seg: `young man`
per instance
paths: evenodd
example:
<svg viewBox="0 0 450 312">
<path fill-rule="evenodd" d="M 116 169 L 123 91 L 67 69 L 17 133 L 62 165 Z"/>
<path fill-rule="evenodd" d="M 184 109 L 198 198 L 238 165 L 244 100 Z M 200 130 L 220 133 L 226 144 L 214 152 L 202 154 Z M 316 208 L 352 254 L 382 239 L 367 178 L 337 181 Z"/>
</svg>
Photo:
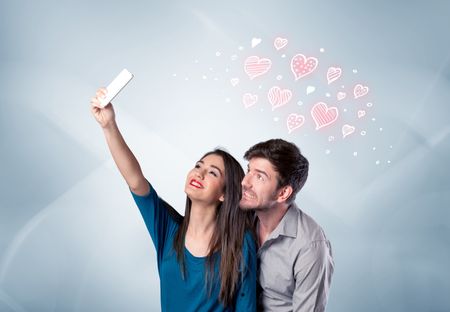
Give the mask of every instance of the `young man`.
<svg viewBox="0 0 450 312">
<path fill-rule="evenodd" d="M 280 139 L 275 139 L 256 144 L 245 153 L 244 158 L 249 161 L 247 173 L 242 182 L 242 198 L 240 202 L 241 209 L 254 210 L 257 217 L 257 232 L 259 248 L 258 252 L 259 268 L 259 280 L 260 292 L 258 300 L 259 309 L 266 311 L 324 311 L 327 302 L 330 284 L 334 268 L 330 243 L 327 239 L 321 227 L 309 216 L 300 210 L 294 202 L 296 195 L 307 181 L 309 162 L 300 152 L 297 146 L 293 144 Z"/>
</svg>

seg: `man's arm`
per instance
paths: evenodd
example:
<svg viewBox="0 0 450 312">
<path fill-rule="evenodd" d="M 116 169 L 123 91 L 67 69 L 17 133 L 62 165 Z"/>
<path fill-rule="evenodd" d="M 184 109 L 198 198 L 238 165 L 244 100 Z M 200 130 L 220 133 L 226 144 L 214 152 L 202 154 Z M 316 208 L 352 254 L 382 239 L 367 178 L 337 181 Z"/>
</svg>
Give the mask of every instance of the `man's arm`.
<svg viewBox="0 0 450 312">
<path fill-rule="evenodd" d="M 334 269 L 334 263 L 332 257 L 330 244 L 327 240 L 313 241 L 306 250 L 301 250 L 294 265 L 295 288 L 293 296 L 293 311 L 299 312 L 314 311 L 324 311 L 327 303 L 332 276 Z"/>
</svg>

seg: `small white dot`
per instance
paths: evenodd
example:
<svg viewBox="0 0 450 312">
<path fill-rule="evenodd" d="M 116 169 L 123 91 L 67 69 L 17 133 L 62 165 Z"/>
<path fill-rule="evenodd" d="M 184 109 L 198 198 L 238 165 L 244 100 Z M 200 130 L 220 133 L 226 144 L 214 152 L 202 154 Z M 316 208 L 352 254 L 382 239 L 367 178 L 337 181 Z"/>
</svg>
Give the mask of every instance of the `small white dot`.
<svg viewBox="0 0 450 312">
<path fill-rule="evenodd" d="M 324 48 L 320 48 L 320 50 L 318 50 L 322 53 L 326 51 L 325 50 Z"/>
<path fill-rule="evenodd" d="M 379 128 L 379 131 L 382 132 L 383 130 L 383 128 Z"/>
<path fill-rule="evenodd" d="M 346 86 L 342 85 L 341 88 L 344 89 L 345 87 Z"/>
<path fill-rule="evenodd" d="M 376 119 L 374 118 L 372 118 L 372 121 L 376 121 Z"/>
<path fill-rule="evenodd" d="M 331 153 L 331 152 L 328 148 L 325 152 L 326 155 L 327 153 L 327 155 Z"/>
<path fill-rule="evenodd" d="M 356 74 L 358 72 L 357 69 L 353 69 L 352 72 Z"/>
<path fill-rule="evenodd" d="M 281 57 L 284 58 L 287 56 L 284 54 L 282 54 Z"/>
<path fill-rule="evenodd" d="M 390 164 L 391 162 L 392 161 L 388 160 L 387 163 Z"/>
<path fill-rule="evenodd" d="M 372 150 L 375 151 L 376 149 L 376 147 L 372 147 Z"/>
<path fill-rule="evenodd" d="M 262 89 L 262 85 L 261 85 L 257 88 Z"/>
<path fill-rule="evenodd" d="M 381 164 L 380 163 L 380 161 L 378 160 L 374 163 L 377 165 Z"/>
<path fill-rule="evenodd" d="M 357 152 L 353 152 L 353 156 L 355 156 L 355 157 L 359 154 Z"/>
<path fill-rule="evenodd" d="M 372 107 L 373 105 L 374 104 L 370 102 L 366 104 L 368 108 L 369 107 Z"/>
<path fill-rule="evenodd" d="M 221 52 L 219 51 L 217 51 L 215 55 L 217 56 L 221 56 Z"/>
<path fill-rule="evenodd" d="M 393 146 L 392 145 L 389 146 L 392 150 Z"/>
<path fill-rule="evenodd" d="M 178 75 L 175 73 L 171 75 L 174 77 L 176 77 Z"/>
<path fill-rule="evenodd" d="M 239 50 L 241 51 L 245 48 L 243 46 L 239 46 L 238 49 Z"/>
<path fill-rule="evenodd" d="M 205 76 L 204 74 L 202 77 L 203 80 L 206 80 L 207 78 L 206 74 Z"/>
<path fill-rule="evenodd" d="M 330 97 L 332 95 L 330 93 L 326 93 L 325 95 L 326 97 Z"/>
<path fill-rule="evenodd" d="M 190 79 L 187 77 L 186 76 L 185 81 L 188 81 Z"/>
<path fill-rule="evenodd" d="M 213 71 L 213 68 L 211 67 L 210 66 L 209 71 Z"/>
<path fill-rule="evenodd" d="M 366 131 L 361 131 L 360 135 L 361 134 L 363 136 L 367 135 L 366 134 Z"/>
<path fill-rule="evenodd" d="M 328 139 L 329 143 L 330 142 L 334 141 L 335 137 L 333 136 L 329 136 Z"/>
<path fill-rule="evenodd" d="M 282 75 L 277 75 L 276 79 L 279 81 L 282 80 Z"/>
<path fill-rule="evenodd" d="M 215 76 L 214 81 L 218 81 L 218 78 L 216 77 Z"/>
<path fill-rule="evenodd" d="M 199 63 L 199 60 L 196 60 L 193 62 L 198 63 Z"/>
<path fill-rule="evenodd" d="M 279 118 L 277 117 L 275 117 L 272 119 L 276 122 L 280 121 L 279 120 Z"/>
<path fill-rule="evenodd" d="M 297 105 L 302 106 L 303 104 L 303 102 L 302 101 L 298 101 L 297 104 Z"/>
<path fill-rule="evenodd" d="M 344 112 L 347 112 L 347 109 L 343 109 Z"/>
<path fill-rule="evenodd" d="M 228 73 L 229 72 L 229 68 L 226 68 L 225 71 L 226 72 Z"/>
<path fill-rule="evenodd" d="M 226 98 L 225 100 L 227 103 L 231 102 L 231 99 L 230 98 Z"/>
</svg>

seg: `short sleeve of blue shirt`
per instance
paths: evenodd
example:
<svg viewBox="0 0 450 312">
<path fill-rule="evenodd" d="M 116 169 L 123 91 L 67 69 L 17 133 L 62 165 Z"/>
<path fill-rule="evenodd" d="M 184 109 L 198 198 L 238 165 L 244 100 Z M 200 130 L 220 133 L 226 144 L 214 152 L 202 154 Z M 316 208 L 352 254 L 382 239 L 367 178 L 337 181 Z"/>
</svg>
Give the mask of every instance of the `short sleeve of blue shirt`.
<svg viewBox="0 0 450 312">
<path fill-rule="evenodd" d="M 170 247 L 165 245 L 168 242 L 172 243 L 172 238 L 178 229 L 179 223 L 182 218 L 180 215 L 176 216 L 174 214 L 170 215 L 168 208 L 172 209 L 173 211 L 175 210 L 167 205 L 158 195 L 150 183 L 149 182 L 150 189 L 148 195 L 140 196 L 131 192 L 134 199 L 139 209 L 156 249 L 158 260 L 158 269 L 159 269 L 162 258 L 164 247 Z"/>
</svg>

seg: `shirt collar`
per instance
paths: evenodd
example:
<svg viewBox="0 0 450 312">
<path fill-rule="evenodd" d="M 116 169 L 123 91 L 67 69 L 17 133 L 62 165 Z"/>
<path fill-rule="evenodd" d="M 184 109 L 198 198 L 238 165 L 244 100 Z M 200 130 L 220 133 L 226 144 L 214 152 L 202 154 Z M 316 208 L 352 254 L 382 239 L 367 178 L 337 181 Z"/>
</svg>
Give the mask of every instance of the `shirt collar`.
<svg viewBox="0 0 450 312">
<path fill-rule="evenodd" d="M 273 232 L 269 235 L 268 240 L 277 238 L 279 236 L 285 236 L 295 238 L 297 235 L 297 227 L 298 223 L 297 208 L 294 202 L 289 207 L 285 214 Z"/>
</svg>

